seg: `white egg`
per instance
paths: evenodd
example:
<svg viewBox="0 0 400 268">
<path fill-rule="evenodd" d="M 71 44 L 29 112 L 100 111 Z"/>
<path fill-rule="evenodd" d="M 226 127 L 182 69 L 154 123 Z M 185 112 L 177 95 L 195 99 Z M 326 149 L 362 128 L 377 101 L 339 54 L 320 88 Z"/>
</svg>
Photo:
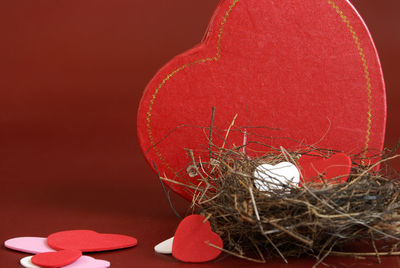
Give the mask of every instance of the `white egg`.
<svg viewBox="0 0 400 268">
<path fill-rule="evenodd" d="M 174 237 L 172 237 L 160 243 L 154 247 L 155 252 L 163 254 L 172 254 L 172 246 Z"/>
<path fill-rule="evenodd" d="M 37 266 L 31 262 L 31 260 L 33 256 L 27 256 L 29 257 L 25 257 L 20 260 L 20 263 L 23 267 L 28 268 L 39 268 L 41 267 Z"/>
<path fill-rule="evenodd" d="M 265 164 L 259 165 L 254 172 L 254 177 L 257 178 L 254 182 L 256 188 L 261 191 L 269 191 L 273 190 L 282 189 L 290 185 L 298 186 L 300 179 L 300 174 L 296 166 L 289 162 L 282 162 L 275 165 Z"/>
</svg>

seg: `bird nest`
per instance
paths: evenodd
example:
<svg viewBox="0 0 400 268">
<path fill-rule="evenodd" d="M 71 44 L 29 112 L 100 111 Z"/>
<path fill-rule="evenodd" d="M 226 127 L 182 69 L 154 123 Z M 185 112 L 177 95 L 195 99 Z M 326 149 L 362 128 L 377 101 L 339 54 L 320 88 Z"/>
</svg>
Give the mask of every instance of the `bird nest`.
<svg viewBox="0 0 400 268">
<path fill-rule="evenodd" d="M 257 262 L 264 262 L 267 257 L 278 256 L 286 262 L 289 257 L 297 257 L 308 255 L 316 257 L 316 267 L 329 255 L 365 256 L 374 255 L 379 259 L 382 255 L 398 255 L 397 249 L 400 242 L 400 179 L 388 168 L 387 161 L 398 156 L 380 156 L 381 160 L 372 165 L 366 166 L 354 156 L 350 174 L 346 183 L 331 183 L 322 179 L 319 183 L 306 183 L 301 185 L 287 184 L 282 187 L 267 186 L 272 182 L 268 180 L 262 181 L 265 186 L 261 190 L 255 186 L 255 181 L 261 179 L 253 174 L 258 166 L 264 163 L 275 164 L 284 161 L 295 164 L 302 155 L 309 154 L 326 158 L 337 152 L 313 148 L 305 152 L 291 152 L 282 148 L 272 150 L 260 157 L 249 157 L 240 147 L 232 148 L 219 148 L 212 144 L 209 160 L 203 161 L 195 156 L 192 150 L 186 150 L 189 160 L 187 168 L 183 168 L 189 176 L 199 178 L 196 184 L 188 182 L 184 184 L 193 194 L 192 207 L 195 213 L 203 214 L 209 221 L 214 232 L 220 235 L 224 242 L 224 251 L 235 256 Z M 370 253 L 344 252 L 342 246 L 362 240 L 368 240 L 372 249 Z M 378 165 L 385 172 L 377 172 Z M 160 178 L 173 183 L 175 180 Z"/>
<path fill-rule="evenodd" d="M 346 183 L 333 183 L 339 178 L 332 178 L 328 181 L 321 176 L 317 183 L 287 184 L 276 187 L 275 182 L 270 180 L 262 180 L 263 188 L 256 187 L 261 177 L 254 177 L 257 167 L 266 163 L 272 165 L 283 162 L 291 162 L 294 166 L 303 155 L 311 155 L 315 157 L 328 158 L 332 155 L 340 152 L 310 146 L 300 151 L 292 151 L 265 145 L 265 153 L 257 157 L 251 157 L 244 151 L 247 145 L 226 147 L 226 141 L 230 130 L 234 123 L 234 119 L 224 137 L 222 146 L 218 147 L 212 141 L 213 132 L 212 121 L 209 129 L 209 142 L 206 146 L 206 157 L 197 155 L 190 149 L 186 149 L 189 164 L 181 169 L 187 174 L 177 174 L 176 178 L 159 177 L 163 180 L 185 186 L 192 195 L 192 212 L 204 215 L 209 221 L 213 229 L 224 241 L 223 251 L 238 257 L 257 262 L 265 262 L 266 258 L 277 256 L 287 262 L 288 257 L 313 256 L 316 260 L 315 268 L 329 255 L 353 256 L 376 256 L 380 262 L 380 256 L 399 255 L 400 235 L 400 179 L 396 171 L 390 168 L 389 161 L 400 156 L 395 154 L 399 146 L 390 151 L 386 151 L 367 159 L 367 151 L 351 156 L 352 167 Z M 342 247 L 358 241 L 368 241 L 371 248 L 371 252 L 345 252 Z M 198 178 L 182 182 L 181 178 L 186 177 Z"/>
</svg>

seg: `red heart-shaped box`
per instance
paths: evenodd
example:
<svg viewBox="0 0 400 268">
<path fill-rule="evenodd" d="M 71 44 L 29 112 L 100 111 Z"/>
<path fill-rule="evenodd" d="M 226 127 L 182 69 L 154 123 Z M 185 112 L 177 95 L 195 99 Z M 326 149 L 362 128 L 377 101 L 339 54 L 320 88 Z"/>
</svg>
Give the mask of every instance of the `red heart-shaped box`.
<svg viewBox="0 0 400 268">
<path fill-rule="evenodd" d="M 174 58 L 159 71 L 146 87 L 138 110 L 138 137 L 146 158 L 150 163 L 154 162 L 162 175 L 174 180 L 196 182 L 197 178 L 190 178 L 184 174 L 176 175 L 190 163 L 183 148 L 192 149 L 196 154 L 207 151 L 207 134 L 210 124 L 212 107 L 216 108 L 213 125 L 222 137 L 235 115 L 238 114 L 235 124 L 236 131 L 231 131 L 228 138 L 228 145 L 242 145 L 244 134 L 236 129 L 246 128 L 249 133 L 248 139 L 277 147 L 281 146 L 295 150 L 298 146 L 311 144 L 321 148 L 328 148 L 343 151 L 349 155 L 371 150 L 380 151 L 383 146 L 386 118 L 386 102 L 384 82 L 379 59 L 371 37 L 364 23 L 352 5 L 347 0 L 307 0 L 303 1 L 273 0 L 222 0 L 214 14 L 201 44 Z M 183 186 L 172 183 L 166 183 L 175 191 L 190 200 L 193 195 Z M 253 146 L 246 151 L 250 154 L 254 150 L 265 151 L 265 147 Z M 215 135 L 212 141 L 220 147 L 223 140 Z"/>
</svg>

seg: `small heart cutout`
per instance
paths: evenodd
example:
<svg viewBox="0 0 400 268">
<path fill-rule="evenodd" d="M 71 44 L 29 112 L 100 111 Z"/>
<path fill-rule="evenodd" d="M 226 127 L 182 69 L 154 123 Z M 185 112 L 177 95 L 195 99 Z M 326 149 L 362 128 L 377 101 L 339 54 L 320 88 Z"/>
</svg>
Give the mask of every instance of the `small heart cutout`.
<svg viewBox="0 0 400 268">
<path fill-rule="evenodd" d="M 349 156 L 343 153 L 337 153 L 326 159 L 321 156 L 316 156 L 304 155 L 299 159 L 298 164 L 301 170 L 302 176 L 302 183 L 322 183 L 321 177 L 325 182 L 332 184 L 342 183 L 346 182 L 348 177 L 350 173 L 352 162 Z"/>
<path fill-rule="evenodd" d="M 174 237 L 172 237 L 158 244 L 154 247 L 154 249 L 156 253 L 165 254 L 171 254 L 172 252 L 172 248 Z"/>
<path fill-rule="evenodd" d="M 89 230 L 73 230 L 69 231 L 65 231 L 59 232 L 52 234 L 47 238 L 47 242 L 49 246 L 53 248 L 58 250 L 67 249 L 75 249 L 79 250 L 83 252 L 92 252 L 113 250 L 131 247 L 137 245 L 137 239 L 129 236 L 116 234 L 104 234 Z"/>
<path fill-rule="evenodd" d="M 79 258 L 74 262 L 61 268 L 106 268 L 110 267 L 110 262 L 103 260 L 94 259 L 93 257 L 87 256 L 82 256 Z M 34 264 L 33 264 L 31 260 L 33 256 L 29 256 L 21 259 L 20 262 L 21 265 L 26 268 L 42 268 L 38 266 Z"/>
<path fill-rule="evenodd" d="M 17 238 L 13 238 L 8 240 L 4 242 L 5 247 L 9 248 L 10 249 L 27 253 L 35 254 L 48 252 L 52 252 L 56 251 L 53 248 L 49 247 L 46 241 L 46 238 L 38 237 L 19 237 Z"/>
<path fill-rule="evenodd" d="M 55 252 L 40 253 L 32 257 L 31 262 L 36 265 L 42 267 L 49 268 L 62 267 L 70 264 L 74 262 L 79 259 L 82 255 L 82 251 L 71 249 L 67 249 L 69 250 L 63 250 Z"/>
<path fill-rule="evenodd" d="M 172 254 L 177 259 L 184 262 L 206 262 L 217 258 L 222 251 L 207 244 L 208 243 L 223 249 L 223 241 L 216 233 L 212 232 L 210 224 L 202 215 L 190 215 L 181 221 L 175 233 L 172 248 Z"/>
<path fill-rule="evenodd" d="M 297 186 L 300 180 L 300 174 L 296 166 L 289 162 L 282 162 L 275 165 L 265 164 L 259 165 L 254 172 L 254 177 L 257 178 L 254 182 L 256 188 L 261 191 L 268 191 L 276 189 L 281 189 L 285 187 L 285 185 L 292 184 Z"/>
</svg>

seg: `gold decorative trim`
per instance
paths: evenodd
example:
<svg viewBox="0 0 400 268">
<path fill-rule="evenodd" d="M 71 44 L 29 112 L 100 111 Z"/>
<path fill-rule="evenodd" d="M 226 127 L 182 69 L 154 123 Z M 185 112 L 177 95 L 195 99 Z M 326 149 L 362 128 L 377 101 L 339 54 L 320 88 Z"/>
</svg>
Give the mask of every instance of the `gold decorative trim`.
<svg viewBox="0 0 400 268">
<path fill-rule="evenodd" d="M 353 27 L 347 17 L 343 13 L 333 0 L 328 0 L 328 2 L 336 11 L 346 25 L 352 35 L 352 37 L 360 55 L 364 71 L 365 81 L 366 79 L 366 84 L 368 99 L 367 125 L 365 140 L 365 144 L 363 156 L 365 157 L 369 148 L 369 144 L 370 140 L 372 125 L 372 87 L 370 75 L 368 66 L 365 54 L 360 42 L 359 38 Z"/>
</svg>

